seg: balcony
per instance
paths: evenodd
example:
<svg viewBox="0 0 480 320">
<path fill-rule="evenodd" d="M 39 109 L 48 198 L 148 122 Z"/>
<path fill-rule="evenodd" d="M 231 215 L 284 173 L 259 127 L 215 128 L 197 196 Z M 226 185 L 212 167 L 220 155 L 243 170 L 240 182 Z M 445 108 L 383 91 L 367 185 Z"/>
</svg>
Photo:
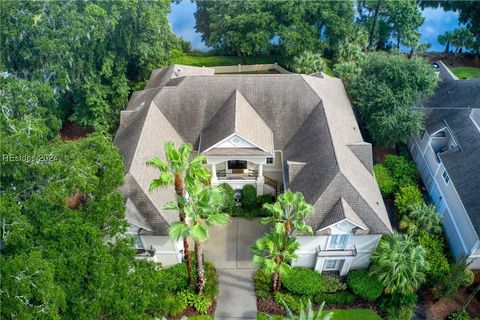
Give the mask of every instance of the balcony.
<svg viewBox="0 0 480 320">
<path fill-rule="evenodd" d="M 254 170 L 246 169 L 238 169 L 238 171 L 236 171 L 236 169 L 231 170 L 234 172 L 230 173 L 226 173 L 226 169 L 220 170 L 216 171 L 216 173 L 218 180 L 256 180 L 258 176 L 258 171 Z"/>
<path fill-rule="evenodd" d="M 317 253 L 317 257 L 355 257 L 357 254 L 357 250 L 355 245 L 340 249 L 324 249 L 320 247 L 318 247 L 316 251 Z"/>
</svg>

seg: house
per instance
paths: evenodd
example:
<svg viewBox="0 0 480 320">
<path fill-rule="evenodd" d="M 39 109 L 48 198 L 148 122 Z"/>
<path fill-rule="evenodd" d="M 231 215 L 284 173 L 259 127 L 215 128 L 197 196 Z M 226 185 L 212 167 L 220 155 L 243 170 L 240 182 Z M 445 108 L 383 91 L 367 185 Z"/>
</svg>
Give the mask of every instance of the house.
<svg viewBox="0 0 480 320">
<path fill-rule="evenodd" d="M 148 192 L 149 183 L 158 173 L 155 169 L 145 166 L 146 161 L 155 156 L 162 156 L 165 141 L 172 141 L 177 145 L 187 142 L 191 143 L 198 154 L 204 154 L 213 173 L 212 184 L 227 183 L 237 190 L 248 184 L 255 186 L 258 195 L 279 193 L 287 188 L 301 192 L 316 210 L 307 222 L 314 230 L 314 236 L 298 236 L 301 246 L 298 252 L 300 258 L 295 264 L 323 271 L 336 271 L 343 275 L 351 269 L 368 267 L 370 253 L 376 246 L 381 236 L 392 231 L 384 203 L 373 175 L 371 145 L 363 140 L 343 85 L 339 79 L 319 74 L 312 76 L 296 74 L 217 75 L 213 68 L 202 68 L 175 65 L 153 71 L 145 90 L 132 94 L 126 110 L 122 112 L 120 125 L 114 141 L 124 158 L 126 170 L 123 192 L 126 200 L 126 217 L 131 226 L 130 232 L 138 235 L 138 247 L 165 265 L 181 262 L 182 256 L 182 243 L 172 243 L 168 237 L 168 228 L 177 216 L 163 209 L 164 202 L 175 199 L 173 189 L 169 188 Z"/>
<path fill-rule="evenodd" d="M 425 129 L 421 134 L 414 136 L 409 144 L 411 154 L 418 167 L 424 183 L 439 213 L 443 218 L 443 222 L 452 253 L 456 259 L 465 256 L 472 269 L 480 269 L 480 137 L 480 79 L 458 80 L 443 63 L 438 62 L 441 82 L 434 95 L 429 99 L 420 102 L 418 106 L 425 114 Z"/>
</svg>

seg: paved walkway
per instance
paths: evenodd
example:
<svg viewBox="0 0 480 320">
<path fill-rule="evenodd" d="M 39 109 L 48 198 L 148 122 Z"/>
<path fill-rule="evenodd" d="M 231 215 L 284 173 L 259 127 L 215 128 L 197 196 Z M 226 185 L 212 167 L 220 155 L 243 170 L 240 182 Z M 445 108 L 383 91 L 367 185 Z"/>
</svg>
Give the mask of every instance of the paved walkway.
<svg viewBox="0 0 480 320">
<path fill-rule="evenodd" d="M 217 307 L 215 315 L 215 319 L 256 319 L 257 307 L 252 276 L 255 270 L 251 264 L 252 256 L 250 252 L 250 248 L 261 235 L 269 228 L 260 224 L 259 219 L 248 220 L 239 218 L 232 218 L 232 223 L 227 227 L 222 229 L 213 227 L 210 231 L 210 239 L 204 248 L 205 258 L 215 264 L 219 277 L 219 296 L 217 302 Z"/>
</svg>

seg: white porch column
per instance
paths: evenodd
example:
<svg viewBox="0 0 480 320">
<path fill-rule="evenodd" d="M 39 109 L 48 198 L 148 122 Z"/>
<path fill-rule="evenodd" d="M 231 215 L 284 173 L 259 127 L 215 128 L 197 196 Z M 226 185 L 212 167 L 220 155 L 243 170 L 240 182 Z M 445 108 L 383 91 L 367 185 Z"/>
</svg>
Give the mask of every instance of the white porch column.
<svg viewBox="0 0 480 320">
<path fill-rule="evenodd" d="M 214 185 L 218 183 L 218 178 L 216 172 L 216 164 L 211 164 L 211 170 L 212 174 L 211 179 L 211 184 Z"/>
<path fill-rule="evenodd" d="M 262 195 L 264 194 L 263 190 L 264 186 L 263 165 L 264 164 L 258 164 L 258 176 L 256 182 L 256 184 L 257 196 Z"/>
<path fill-rule="evenodd" d="M 342 276 L 346 276 L 348 273 L 350 269 L 351 264 L 353 259 L 351 258 L 347 258 L 349 259 L 345 259 L 343 264 L 342 268 L 339 273 L 341 277 Z"/>
</svg>

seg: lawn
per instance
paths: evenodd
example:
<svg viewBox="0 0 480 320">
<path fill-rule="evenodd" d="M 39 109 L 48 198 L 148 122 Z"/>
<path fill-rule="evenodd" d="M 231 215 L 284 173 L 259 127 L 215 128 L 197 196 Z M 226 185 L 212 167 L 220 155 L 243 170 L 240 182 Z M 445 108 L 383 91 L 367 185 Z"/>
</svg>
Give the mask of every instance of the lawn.
<svg viewBox="0 0 480 320">
<path fill-rule="evenodd" d="M 457 77 L 461 79 L 476 78 L 480 78 L 480 68 L 472 67 L 451 67 L 450 69 Z"/>
<path fill-rule="evenodd" d="M 348 309 L 344 310 L 329 310 L 324 312 L 332 311 L 334 314 L 331 320 L 381 320 L 380 316 L 379 316 L 374 312 L 368 309 Z M 256 319 L 262 320 L 266 320 L 268 319 L 265 314 L 259 312 Z M 283 319 L 283 316 L 273 316 L 274 319 Z"/>
</svg>

